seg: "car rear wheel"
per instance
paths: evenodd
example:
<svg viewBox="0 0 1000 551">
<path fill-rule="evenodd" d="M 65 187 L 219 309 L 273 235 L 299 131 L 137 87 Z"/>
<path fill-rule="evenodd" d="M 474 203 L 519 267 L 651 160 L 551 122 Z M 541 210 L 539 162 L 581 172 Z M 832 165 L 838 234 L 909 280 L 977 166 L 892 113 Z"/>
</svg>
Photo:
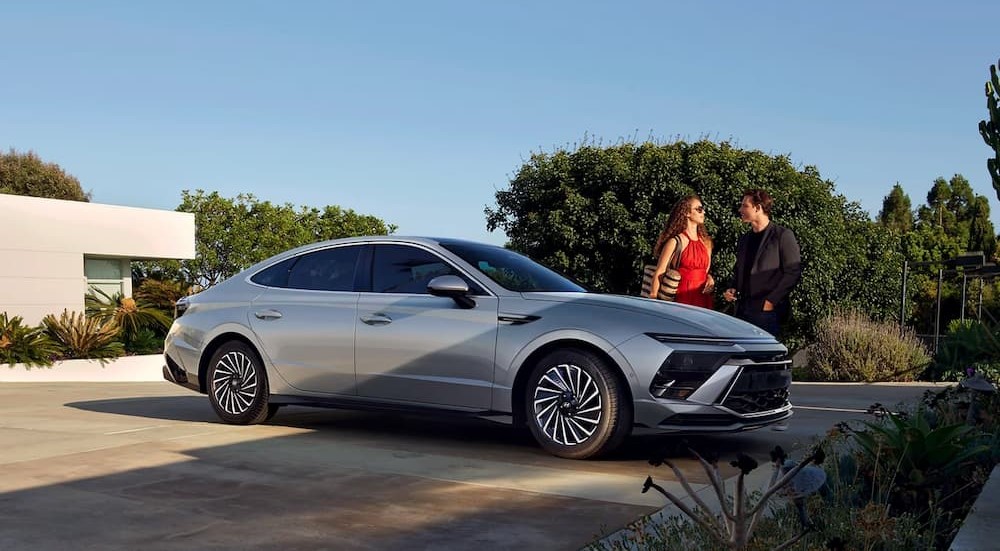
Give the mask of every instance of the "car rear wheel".
<svg viewBox="0 0 1000 551">
<path fill-rule="evenodd" d="M 573 349 L 561 349 L 548 354 L 536 364 L 527 385 L 525 401 L 528 425 L 534 437 L 545 450 L 557 456 L 575 459 L 583 459 L 605 454 L 619 446 L 632 429 L 632 409 L 619 379 L 603 359 L 588 351 Z"/>
<path fill-rule="evenodd" d="M 266 373 L 259 355 L 252 347 L 241 341 L 229 341 L 220 346 L 213 355 L 209 365 L 208 380 L 208 395 L 214 410 L 223 421 L 232 424 L 256 424 L 265 421 L 271 409 L 269 405 L 269 391 Z"/>
</svg>

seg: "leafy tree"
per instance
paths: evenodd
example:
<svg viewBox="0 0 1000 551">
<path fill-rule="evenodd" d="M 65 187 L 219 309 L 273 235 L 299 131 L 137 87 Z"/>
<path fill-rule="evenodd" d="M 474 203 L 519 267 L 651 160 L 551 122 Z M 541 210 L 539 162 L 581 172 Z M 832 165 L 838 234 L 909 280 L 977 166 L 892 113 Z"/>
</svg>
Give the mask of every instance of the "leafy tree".
<svg viewBox="0 0 1000 551">
<path fill-rule="evenodd" d="M 922 333 L 932 334 L 937 316 L 938 270 L 943 262 L 966 252 L 982 250 L 988 260 L 996 251 L 996 241 L 987 198 L 974 193 L 967 179 L 957 173 L 948 181 L 938 177 L 927 195 L 927 204 L 918 208 L 917 220 L 912 230 L 903 234 L 901 242 L 904 257 L 912 262 L 930 262 L 930 266 L 917 267 L 909 273 L 907 302 L 910 306 L 906 319 Z M 943 326 L 951 319 L 959 317 L 961 309 L 961 278 L 947 271 L 942 278 L 941 295 L 941 321 Z M 992 291 L 984 294 L 984 305 L 993 304 Z"/>
<path fill-rule="evenodd" d="M 889 194 L 884 198 L 882 209 L 878 215 L 878 221 L 883 226 L 901 233 L 906 233 L 912 229 L 914 222 L 911 201 L 908 195 L 904 191 L 901 185 L 897 183 L 893 187 Z"/>
<path fill-rule="evenodd" d="M 298 208 L 289 203 L 279 204 L 259 200 L 251 194 L 240 194 L 233 198 L 221 197 L 218 192 L 206 193 L 201 190 L 190 192 L 185 190 L 177 211 L 194 213 L 196 228 L 196 259 L 188 261 L 176 261 L 138 264 L 133 273 L 141 278 L 169 279 L 209 287 L 264 259 L 291 248 L 318 241 L 353 236 L 390 234 L 397 228 L 371 215 L 364 215 L 335 206 L 327 206 L 321 209 L 303 206 Z"/>
<path fill-rule="evenodd" d="M 698 193 L 709 214 L 707 226 L 715 241 L 712 271 L 722 290 L 732 275 L 737 238 L 749 229 L 739 221 L 736 210 L 744 189 L 754 187 L 766 188 L 775 199 L 774 220 L 796 232 L 801 248 L 804 268 L 802 284 L 792 294 L 794 317 L 787 326 L 789 343 L 793 346 L 812 334 L 817 321 L 836 304 L 856 306 L 875 317 L 886 318 L 897 314 L 901 266 L 899 238 L 872 222 L 858 204 L 849 202 L 813 167 L 796 168 L 787 157 L 736 148 L 727 142 L 717 143 L 704 140 L 693 143 L 624 143 L 606 148 L 584 143 L 575 149 L 533 154 L 510 181 L 509 189 L 496 192 L 496 206 L 485 208 L 488 230 L 503 229 L 510 239 L 509 246 L 569 275 L 598 291 L 638 295 L 642 265 L 653 261 L 651 248 L 674 203 L 685 194 Z"/>
<path fill-rule="evenodd" d="M 1000 107 L 998 103 L 1000 99 L 1000 79 L 997 68 L 1000 64 L 1000 59 L 996 65 L 990 65 L 990 78 L 985 85 L 985 93 L 987 100 L 988 120 L 980 121 L 979 126 L 980 133 L 987 145 L 993 149 L 994 157 L 987 160 L 987 165 L 998 199 L 1000 199 Z"/>
<path fill-rule="evenodd" d="M 11 148 L 7 153 L 0 153 L 0 193 L 47 198 L 82 201 L 89 201 L 90 197 L 89 193 L 84 193 L 78 180 L 66 172 L 56 164 L 43 162 L 34 152 L 20 153 Z"/>
</svg>

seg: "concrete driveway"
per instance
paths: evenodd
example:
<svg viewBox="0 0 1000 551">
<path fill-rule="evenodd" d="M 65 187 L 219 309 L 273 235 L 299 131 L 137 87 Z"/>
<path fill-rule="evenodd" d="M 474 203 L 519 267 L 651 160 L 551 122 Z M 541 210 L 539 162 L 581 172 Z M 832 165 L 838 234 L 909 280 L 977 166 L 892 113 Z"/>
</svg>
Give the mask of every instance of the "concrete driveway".
<svg viewBox="0 0 1000 551">
<path fill-rule="evenodd" d="M 163 383 L 5 383 L 0 389 L 0 549 L 304 549 L 576 549 L 664 506 L 662 497 L 638 491 L 648 473 L 675 489 L 666 467 L 652 468 L 646 461 L 654 449 L 677 447 L 677 437 L 633 437 L 616 456 L 601 461 L 572 461 L 552 457 L 539 450 L 525 432 L 482 420 L 443 420 L 403 415 L 285 407 L 268 425 L 244 427 L 219 424 L 206 397 Z M 768 430 L 694 439 L 699 446 L 712 448 L 727 456 L 743 450 L 763 460 L 776 442 L 791 450 L 803 449 L 838 420 L 864 417 L 863 409 L 875 400 L 887 404 L 920 396 L 924 386 L 796 385 L 792 395 L 798 410 L 785 431 Z M 693 460 L 672 452 L 699 488 L 707 482 Z"/>
</svg>

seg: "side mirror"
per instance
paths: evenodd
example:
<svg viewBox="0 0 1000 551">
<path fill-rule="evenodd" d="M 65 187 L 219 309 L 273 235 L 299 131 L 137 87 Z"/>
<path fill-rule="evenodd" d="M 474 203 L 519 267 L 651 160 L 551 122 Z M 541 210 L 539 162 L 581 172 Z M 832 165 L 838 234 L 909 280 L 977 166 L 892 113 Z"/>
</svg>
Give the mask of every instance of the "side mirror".
<svg viewBox="0 0 1000 551">
<path fill-rule="evenodd" d="M 436 296 L 452 298 L 461 308 L 471 308 L 476 305 L 475 301 L 468 296 L 469 292 L 468 284 L 461 278 L 455 275 L 443 275 L 434 278 L 428 283 L 427 288 L 430 294 Z"/>
</svg>

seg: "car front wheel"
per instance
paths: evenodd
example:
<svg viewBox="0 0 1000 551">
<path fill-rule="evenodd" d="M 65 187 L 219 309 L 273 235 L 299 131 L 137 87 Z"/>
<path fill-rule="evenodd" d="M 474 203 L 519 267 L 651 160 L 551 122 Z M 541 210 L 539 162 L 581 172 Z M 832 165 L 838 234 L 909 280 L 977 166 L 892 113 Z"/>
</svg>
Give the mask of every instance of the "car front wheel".
<svg viewBox="0 0 1000 551">
<path fill-rule="evenodd" d="M 261 359 L 252 347 L 241 341 L 228 341 L 218 348 L 211 358 L 208 375 L 208 395 L 214 410 L 223 421 L 232 424 L 256 424 L 265 421 L 270 411 L 269 404 L 269 392 L 267 378 Z"/>
<path fill-rule="evenodd" d="M 631 431 L 632 409 L 619 379 L 603 359 L 588 351 L 564 348 L 548 354 L 535 365 L 526 389 L 526 416 L 531 433 L 544 449 L 557 456 L 575 459 L 595 457 L 609 452 L 620 445 Z"/>
</svg>

